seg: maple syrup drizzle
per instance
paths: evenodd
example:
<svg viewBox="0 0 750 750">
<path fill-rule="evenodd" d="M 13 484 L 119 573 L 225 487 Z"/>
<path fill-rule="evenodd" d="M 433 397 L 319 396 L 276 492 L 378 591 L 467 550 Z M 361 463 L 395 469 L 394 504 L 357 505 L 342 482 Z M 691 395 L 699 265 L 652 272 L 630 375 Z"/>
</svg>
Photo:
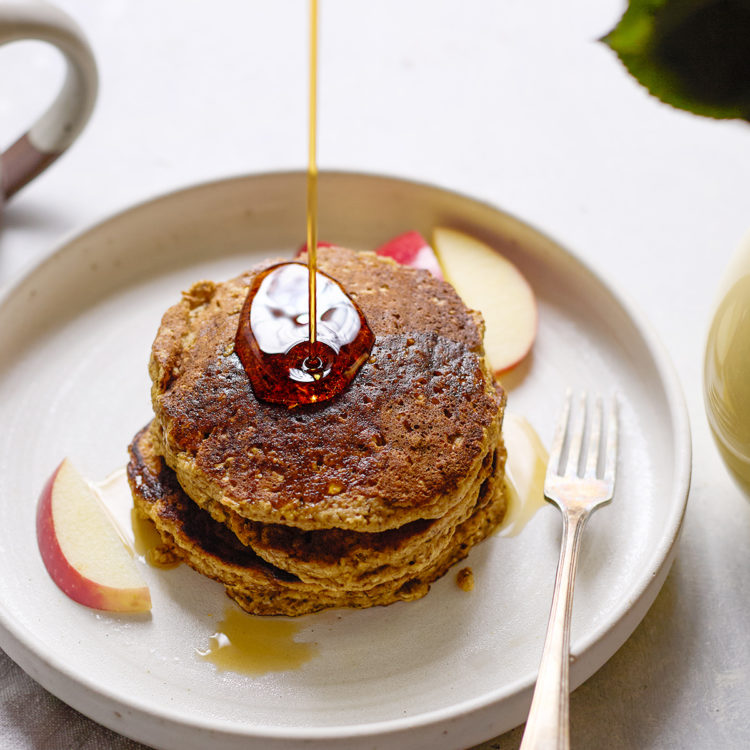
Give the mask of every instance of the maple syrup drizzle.
<svg viewBox="0 0 750 750">
<path fill-rule="evenodd" d="M 317 218 L 317 90 L 317 23 L 318 17 L 317 0 L 310 0 L 309 79 L 308 161 L 307 186 L 307 243 L 308 259 L 309 341 L 311 349 L 315 346 L 317 335 Z"/>
<path fill-rule="evenodd" d="M 368 357 L 374 343 L 374 337 L 363 315 L 336 281 L 322 272 L 316 272 L 318 292 L 317 340 L 311 345 L 308 338 L 308 302 L 305 290 L 307 272 L 304 264 L 291 262 L 273 266 L 255 277 L 241 311 L 235 343 L 235 349 L 249 377 L 256 396 L 266 401 L 292 406 L 319 402 L 332 398 L 345 388 Z M 314 359 L 314 367 L 309 366 L 310 359 Z"/>
<path fill-rule="evenodd" d="M 146 564 L 152 567 L 162 569 L 171 569 L 180 566 L 181 562 L 177 557 L 165 556 L 159 551 L 163 548 L 164 543 L 153 522 L 149 519 L 142 517 L 135 508 L 131 508 L 131 527 L 133 534 L 133 547 L 138 558 Z"/>
<path fill-rule="evenodd" d="M 297 641 L 294 637 L 302 630 L 302 623 L 283 619 L 251 616 L 229 604 L 216 631 L 210 638 L 209 648 L 196 651 L 199 658 L 212 663 L 221 671 L 229 671 L 256 676 L 267 673 L 297 669 L 317 655 L 319 649 L 315 643 Z"/>
<path fill-rule="evenodd" d="M 335 280 L 317 270 L 317 235 L 318 177 L 316 156 L 318 0 L 310 0 L 309 123 L 307 186 L 307 266 L 304 280 L 300 278 L 302 264 L 293 262 L 276 265 L 257 275 L 251 286 L 241 312 L 235 340 L 235 349 L 259 399 L 292 407 L 329 400 L 344 390 L 367 359 L 374 344 L 374 337 L 363 314 Z M 299 308 L 301 299 L 308 313 Z"/>
<path fill-rule="evenodd" d="M 498 531 L 503 536 L 515 536 L 519 534 L 546 503 L 543 490 L 548 460 L 548 454 L 540 438 L 529 422 L 523 417 L 506 413 L 503 428 L 503 435 L 508 455 L 506 463 L 505 491 L 508 502 L 508 509 Z"/>
</svg>

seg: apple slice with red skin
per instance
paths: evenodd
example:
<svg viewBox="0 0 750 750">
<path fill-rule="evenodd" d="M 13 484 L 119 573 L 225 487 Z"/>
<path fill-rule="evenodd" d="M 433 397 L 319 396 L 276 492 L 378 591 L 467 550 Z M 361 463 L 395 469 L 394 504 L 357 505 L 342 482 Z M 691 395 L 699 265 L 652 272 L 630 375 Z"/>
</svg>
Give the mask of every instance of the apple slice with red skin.
<svg viewBox="0 0 750 750">
<path fill-rule="evenodd" d="M 538 306 L 531 286 L 515 265 L 493 248 L 475 238 L 453 229 L 435 228 L 433 238 L 433 243 L 447 279 L 454 287 L 466 305 L 481 312 L 485 321 L 485 354 L 494 374 L 498 375 L 517 365 L 529 352 L 535 340 L 538 326 Z"/>
<path fill-rule="evenodd" d="M 36 527 L 39 550 L 48 573 L 61 590 L 76 602 L 97 609 L 118 612 L 143 612 L 151 609 L 150 592 L 138 571 L 133 557 L 109 512 L 93 489 L 66 458 L 55 471 L 43 489 L 37 506 Z"/>
<path fill-rule="evenodd" d="M 375 250 L 376 255 L 388 257 L 401 264 L 426 270 L 439 279 L 443 279 L 444 275 L 439 261 L 433 249 L 420 233 L 416 231 L 410 231 L 393 238 Z"/>
<path fill-rule="evenodd" d="M 409 231 L 393 238 L 373 251 L 378 255 L 388 257 L 400 264 L 430 271 L 436 278 L 443 279 L 443 275 L 441 267 L 435 252 L 420 233 L 416 231 Z M 294 259 L 300 258 L 307 250 L 307 244 L 303 243 L 296 252 Z M 331 243 L 320 241 L 317 248 L 331 247 L 335 245 Z"/>
</svg>

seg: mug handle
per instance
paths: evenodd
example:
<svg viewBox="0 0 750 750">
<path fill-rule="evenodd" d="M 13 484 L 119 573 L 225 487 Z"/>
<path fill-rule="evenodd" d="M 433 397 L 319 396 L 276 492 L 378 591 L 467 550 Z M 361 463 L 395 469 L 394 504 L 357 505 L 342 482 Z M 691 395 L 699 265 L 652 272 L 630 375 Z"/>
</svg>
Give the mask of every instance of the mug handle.
<svg viewBox="0 0 750 750">
<path fill-rule="evenodd" d="M 0 5 L 0 44 L 27 39 L 40 40 L 56 46 L 64 55 L 67 65 L 66 76 L 60 93 L 49 108 L 24 135 L 0 155 L 0 204 L 15 193 L 42 171 L 70 146 L 86 124 L 92 112 L 98 88 L 98 75 L 92 51 L 79 26 L 64 12 L 48 4 L 17 5 Z"/>
</svg>

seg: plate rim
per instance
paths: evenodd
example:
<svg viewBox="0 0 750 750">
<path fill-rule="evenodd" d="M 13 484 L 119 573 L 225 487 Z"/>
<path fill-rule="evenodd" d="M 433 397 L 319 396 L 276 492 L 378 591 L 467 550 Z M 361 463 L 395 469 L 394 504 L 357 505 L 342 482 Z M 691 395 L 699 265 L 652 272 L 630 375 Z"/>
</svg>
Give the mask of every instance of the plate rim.
<svg viewBox="0 0 750 750">
<path fill-rule="evenodd" d="M 571 671 L 571 690 L 586 680 L 607 662 L 629 637 L 644 617 L 663 585 L 674 558 L 686 510 L 692 470 L 692 443 L 688 411 L 681 382 L 666 348 L 648 319 L 626 294 L 599 272 L 594 270 L 565 245 L 531 223 L 481 198 L 434 183 L 394 175 L 353 170 L 320 170 L 319 180 L 342 178 L 399 184 L 405 187 L 433 191 L 455 197 L 502 216 L 553 246 L 575 264 L 576 269 L 595 279 L 632 322 L 643 340 L 660 380 L 670 418 L 670 432 L 674 442 L 674 459 L 672 470 L 675 481 L 670 494 L 670 511 L 658 545 L 651 552 L 655 567 L 645 573 L 629 599 L 618 607 L 613 621 L 609 619 L 576 643 L 582 653 Z M 129 712 L 136 711 L 150 722 L 169 722 L 198 730 L 246 739 L 292 742 L 357 739 L 406 734 L 428 727 L 439 726 L 495 708 L 496 702 L 530 694 L 536 679 L 536 671 L 475 698 L 412 716 L 366 723 L 333 725 L 322 727 L 286 727 L 258 724 L 242 727 L 228 720 L 186 715 L 167 706 L 155 708 L 130 695 L 126 701 L 109 689 L 69 669 L 54 656 L 35 635 L 18 627 L 0 600 L 0 647 L 36 681 L 65 702 L 106 726 L 142 741 L 148 740 L 115 722 L 107 710 L 95 711 L 81 707 L 103 697 Z M 241 174 L 198 182 L 151 196 L 67 233 L 43 256 L 30 263 L 0 287 L 0 315 L 9 298 L 48 264 L 68 252 L 87 235 L 149 207 L 176 199 L 189 193 L 250 181 L 261 181 L 274 178 L 303 179 L 306 171 L 290 169 Z M 56 679 L 40 674 L 41 669 L 48 669 L 88 692 L 87 701 L 70 701 L 51 685 Z M 597 653 L 602 650 L 609 652 L 603 659 Z"/>
</svg>

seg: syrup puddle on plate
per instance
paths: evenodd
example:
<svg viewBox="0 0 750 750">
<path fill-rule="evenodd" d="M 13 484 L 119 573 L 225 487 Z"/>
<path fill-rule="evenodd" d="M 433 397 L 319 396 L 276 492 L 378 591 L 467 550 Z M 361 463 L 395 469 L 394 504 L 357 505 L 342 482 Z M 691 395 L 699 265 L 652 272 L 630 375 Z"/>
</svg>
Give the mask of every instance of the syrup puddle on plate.
<svg viewBox="0 0 750 750">
<path fill-rule="evenodd" d="M 294 637 L 304 628 L 302 623 L 285 619 L 254 616 L 243 612 L 233 605 L 228 605 L 215 633 L 211 635 L 209 647 L 204 650 L 195 649 L 199 658 L 212 663 L 220 671 L 229 671 L 254 676 L 275 672 L 294 670 L 299 668 L 319 653 L 317 643 L 297 641 Z"/>
<path fill-rule="evenodd" d="M 508 455 L 506 464 L 505 488 L 508 505 L 506 516 L 498 530 L 499 535 L 508 537 L 519 535 L 541 508 L 547 504 L 544 498 L 543 489 L 548 460 L 548 453 L 535 430 L 525 418 L 512 414 L 505 414 L 503 429 L 504 440 Z"/>
<path fill-rule="evenodd" d="M 232 604 L 226 606 L 224 615 L 205 650 L 196 649 L 197 658 L 212 663 L 220 671 L 229 671 L 252 676 L 298 669 L 317 655 L 318 647 L 316 643 L 295 640 L 295 636 L 303 629 L 303 622 L 283 618 L 251 616 Z M 163 562 L 158 552 L 162 540 L 152 522 L 139 516 L 135 511 L 125 469 L 121 468 L 93 485 L 104 503 L 115 519 L 123 537 L 141 562 L 157 568 L 171 568 L 180 563 Z M 127 538 L 124 533 L 130 527 L 133 537 Z"/>
<path fill-rule="evenodd" d="M 133 506 L 133 500 L 127 478 L 125 467 L 113 471 L 103 481 L 92 484 L 104 504 L 116 520 L 118 527 L 128 546 L 132 548 L 136 556 L 141 562 L 157 568 L 166 569 L 176 567 L 180 562 L 166 559 L 159 555 L 158 549 L 162 544 L 161 537 L 151 521 L 140 517 Z M 129 528 L 132 532 L 132 536 L 126 538 L 125 531 Z"/>
<path fill-rule="evenodd" d="M 133 506 L 130 512 L 131 529 L 133 533 L 134 547 L 136 553 L 140 559 L 149 564 L 152 564 L 153 551 L 161 544 L 161 538 L 153 523 L 149 520 L 141 517 Z"/>
<path fill-rule="evenodd" d="M 156 528 L 151 520 L 140 516 L 136 508 L 131 508 L 130 514 L 131 528 L 133 533 L 135 553 L 141 561 L 153 567 L 161 569 L 171 569 L 181 564 L 180 560 L 173 557 L 169 554 L 165 556 L 161 550 L 163 542 Z"/>
</svg>

